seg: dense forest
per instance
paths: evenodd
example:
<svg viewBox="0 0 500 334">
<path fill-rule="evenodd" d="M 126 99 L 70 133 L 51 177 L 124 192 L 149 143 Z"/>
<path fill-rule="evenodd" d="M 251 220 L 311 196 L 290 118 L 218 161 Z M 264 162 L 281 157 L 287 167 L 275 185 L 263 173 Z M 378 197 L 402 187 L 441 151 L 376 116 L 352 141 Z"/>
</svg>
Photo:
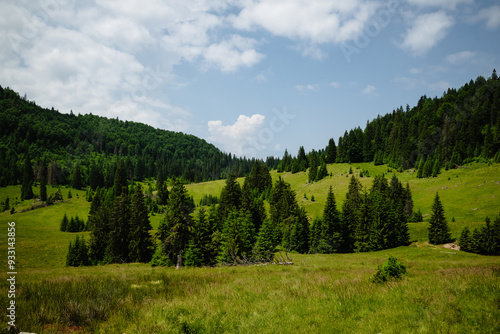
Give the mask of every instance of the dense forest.
<svg viewBox="0 0 500 334">
<path fill-rule="evenodd" d="M 306 155 L 301 146 L 296 157 L 292 156 L 286 151 L 278 167 L 279 171 L 295 172 L 307 170 L 310 161 L 314 161 L 313 168 L 325 163 L 373 162 L 377 165 L 385 164 L 400 170 L 412 168 L 419 168 L 419 177 L 432 176 L 437 168 L 454 168 L 475 158 L 481 157 L 487 159 L 494 158 L 496 162 L 500 162 L 500 81 L 494 69 L 489 80 L 481 76 L 458 89 L 449 88 L 441 98 L 422 96 L 413 108 L 401 106 L 392 112 L 368 122 L 364 130 L 359 127 L 346 131 L 343 136 L 339 137 L 337 143 L 332 137 L 325 149 Z M 316 173 L 313 177 L 310 181 L 314 181 Z"/>
<path fill-rule="evenodd" d="M 394 174 L 389 182 L 383 175 L 375 177 L 370 191 L 363 190 L 360 182 L 355 176 L 351 176 L 348 193 L 340 211 L 337 207 L 334 193 L 330 186 L 323 216 L 314 220 L 311 224 L 304 208 L 298 204 L 295 192 L 281 177 L 273 183 L 267 166 L 256 161 L 250 174 L 246 176 L 242 187 L 233 175 L 229 176 L 221 192 L 218 205 L 202 206 L 195 212 L 195 206 L 183 184 L 174 179 L 166 193 L 166 202 L 164 216 L 155 235 L 150 234 L 151 227 L 144 192 L 140 184 L 127 186 L 126 178 L 116 176 L 114 186 L 108 189 L 98 188 L 93 196 L 87 226 L 91 233 L 89 244 L 78 237 L 69 247 L 67 264 L 76 266 L 92 264 L 138 262 L 150 262 L 154 265 L 168 266 L 178 264 L 182 258 L 186 266 L 195 266 L 240 263 L 244 261 L 251 263 L 269 262 L 277 249 L 300 253 L 344 253 L 380 250 L 409 244 L 408 220 L 413 214 L 413 202 L 409 185 L 404 186 Z M 68 218 L 64 215 L 61 225 L 68 226 Z M 269 203 L 269 211 L 265 207 L 265 201 Z"/>
<path fill-rule="evenodd" d="M 53 185 L 62 184 L 74 184 L 76 173 L 81 186 L 91 185 L 93 188 L 113 185 L 116 163 L 120 160 L 126 170 L 128 179 L 141 180 L 151 177 L 181 177 L 186 181 L 197 182 L 225 178 L 231 173 L 242 176 L 250 172 L 254 160 L 233 157 L 230 153 L 223 153 L 213 145 L 192 135 L 158 129 L 139 123 L 90 115 L 63 114 L 53 109 L 44 109 L 10 89 L 0 87 L 0 186 L 19 184 L 22 179 L 22 172 L 27 161 L 34 167 L 36 179 L 40 180 L 40 173 L 43 168 L 48 168 L 48 183 Z"/>
</svg>

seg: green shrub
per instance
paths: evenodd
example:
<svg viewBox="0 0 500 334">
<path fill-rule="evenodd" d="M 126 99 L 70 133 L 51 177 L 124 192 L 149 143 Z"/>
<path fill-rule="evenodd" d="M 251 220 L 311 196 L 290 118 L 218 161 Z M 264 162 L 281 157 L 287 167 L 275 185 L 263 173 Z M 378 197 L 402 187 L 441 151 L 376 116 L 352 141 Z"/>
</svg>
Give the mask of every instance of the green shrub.
<svg viewBox="0 0 500 334">
<path fill-rule="evenodd" d="M 380 283 L 385 282 L 392 278 L 395 279 L 400 279 L 403 275 L 407 273 L 406 268 L 401 262 L 391 255 L 390 255 L 387 261 L 380 266 L 379 266 L 377 271 L 371 279 L 372 282 L 376 283 Z"/>
</svg>

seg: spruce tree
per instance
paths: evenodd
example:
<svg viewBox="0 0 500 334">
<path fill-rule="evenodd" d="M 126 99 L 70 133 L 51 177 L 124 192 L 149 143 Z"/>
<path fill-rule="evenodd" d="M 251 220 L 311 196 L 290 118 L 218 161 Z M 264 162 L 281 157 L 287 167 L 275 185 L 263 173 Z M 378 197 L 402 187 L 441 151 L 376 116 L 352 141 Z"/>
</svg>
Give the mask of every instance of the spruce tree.
<svg viewBox="0 0 500 334">
<path fill-rule="evenodd" d="M 22 181 L 21 194 L 21 200 L 32 199 L 34 196 L 32 188 L 33 182 L 34 181 L 33 168 L 30 160 L 28 156 L 26 156 L 24 165 Z"/>
<path fill-rule="evenodd" d="M 337 150 L 334 139 L 332 138 L 331 138 L 326 149 L 326 163 L 335 163 L 336 161 Z"/>
<path fill-rule="evenodd" d="M 160 224 L 159 231 L 159 235 L 160 241 L 163 245 L 166 255 L 170 258 L 173 263 L 177 263 L 177 257 L 180 253 L 185 251 L 191 237 L 191 230 L 193 230 L 193 221 L 190 215 L 192 213 L 193 209 L 191 202 L 184 185 L 177 180 L 172 180 L 172 186 L 167 204 L 164 218 Z"/>
<path fill-rule="evenodd" d="M 47 201 L 47 168 L 45 164 L 45 162 L 42 162 L 40 166 L 40 200 L 43 201 Z"/>
<path fill-rule="evenodd" d="M 306 212 L 303 207 L 300 207 L 295 215 L 295 220 L 292 228 L 290 232 L 290 240 L 289 244 L 291 250 L 301 253 L 306 253 L 309 249 L 309 242 L 310 234 L 309 236 L 310 228 L 309 223 Z"/>
<path fill-rule="evenodd" d="M 130 232 L 129 257 L 132 262 L 150 262 L 153 252 L 153 241 L 150 232 L 152 228 L 150 223 L 146 206 L 144 200 L 144 196 L 142 188 L 140 184 L 138 184 L 133 195 L 131 205 Z"/>
<path fill-rule="evenodd" d="M 339 248 L 339 252 L 352 252 L 354 248 L 354 232 L 355 232 L 360 219 L 360 209 L 363 202 L 363 198 L 361 192 L 361 184 L 355 176 L 351 176 L 348 191 L 346 194 L 346 198 L 343 203 L 342 208 L 343 215 L 342 224 L 342 243 Z"/>
<path fill-rule="evenodd" d="M 272 222 L 270 219 L 266 219 L 263 223 L 261 228 L 258 234 L 257 240 L 254 246 L 254 254 L 258 257 L 264 260 L 272 260 L 274 254 L 275 246 L 273 234 L 274 230 Z"/>
<path fill-rule="evenodd" d="M 125 263 L 129 262 L 129 253 L 130 231 L 131 212 L 130 207 L 131 205 L 129 196 L 124 192 L 116 198 L 113 206 L 111 218 L 111 227 L 109 235 L 109 247 L 106 256 L 108 256 L 110 261 L 114 263 Z"/>
<path fill-rule="evenodd" d="M 65 213 L 61 222 L 60 227 L 60 231 L 65 232 L 67 231 L 68 223 L 69 223 L 66 213 Z"/>
<path fill-rule="evenodd" d="M 460 236 L 459 241 L 460 250 L 468 252 L 472 251 L 471 250 L 471 238 L 470 231 L 468 227 L 464 227 L 462 231 Z"/>
<path fill-rule="evenodd" d="M 431 212 L 431 216 L 429 222 L 428 235 L 430 244 L 443 244 L 452 241 L 451 238 L 450 230 L 445 218 L 444 209 L 437 192 L 432 206 Z"/>
<path fill-rule="evenodd" d="M 329 248 L 323 249 L 322 253 L 331 253 L 337 250 L 342 242 L 342 226 L 339 212 L 338 211 L 336 205 L 335 197 L 331 186 L 330 186 L 323 214 L 323 225 L 321 229 L 321 233 L 320 242 L 322 242 Z"/>
<path fill-rule="evenodd" d="M 239 209 L 241 205 L 242 190 L 239 184 L 236 180 L 236 176 L 233 174 L 231 174 L 226 181 L 225 185 L 221 192 L 219 203 L 218 212 L 218 218 L 221 222 L 225 221 L 231 211 L 235 209 Z"/>
</svg>

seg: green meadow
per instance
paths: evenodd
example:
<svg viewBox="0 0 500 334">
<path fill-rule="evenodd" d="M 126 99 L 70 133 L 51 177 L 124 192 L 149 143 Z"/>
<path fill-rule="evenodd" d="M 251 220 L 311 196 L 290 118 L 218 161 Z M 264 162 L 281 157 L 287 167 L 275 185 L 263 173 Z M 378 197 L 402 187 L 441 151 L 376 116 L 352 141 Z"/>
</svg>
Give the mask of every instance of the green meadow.
<svg viewBox="0 0 500 334">
<path fill-rule="evenodd" d="M 20 186 L 0 188 L 0 202 L 9 196 L 10 202 L 16 205 L 16 213 L 0 212 L 0 251 L 2 268 L 7 274 L 7 222 L 16 222 L 16 323 L 21 331 L 41 333 L 63 333 L 73 331 L 88 333 L 496 333 L 500 331 L 500 258 L 467 253 L 428 244 L 427 224 L 434 194 L 439 192 L 453 237 L 457 238 L 463 226 L 473 228 L 482 225 L 486 216 L 493 218 L 500 213 L 500 164 L 473 163 L 461 168 L 442 172 L 437 178 L 417 179 L 415 171 L 395 172 L 400 181 L 409 183 L 413 196 L 415 210 L 421 209 L 425 222 L 409 223 L 411 246 L 369 253 L 322 255 L 290 254 L 295 265 L 285 266 L 277 265 L 201 268 L 154 268 L 147 264 L 116 264 L 92 267 L 65 267 L 65 258 L 69 242 L 83 234 L 88 241 L 89 233 L 68 233 L 59 231 L 59 225 L 64 213 L 86 219 L 90 205 L 85 200 L 85 191 L 71 190 L 73 198 L 67 199 L 68 188 L 61 189 L 65 201 L 48 207 L 20 213 L 37 201 L 19 202 Z M 339 209 L 344 199 L 349 179 L 349 167 L 356 176 L 362 170 L 369 170 L 370 177 L 359 178 L 363 185 L 369 189 L 375 175 L 385 173 L 389 179 L 394 172 L 385 165 L 361 164 L 330 164 L 327 169 L 331 175 L 317 183 L 307 184 L 307 173 L 280 174 L 295 190 L 299 204 L 303 205 L 311 218 L 322 215 L 328 189 L 332 185 Z M 401 280 L 381 284 L 370 282 L 370 278 L 389 255 L 395 256 L 406 266 L 408 274 Z M 219 195 L 225 180 L 186 185 L 196 204 L 204 194 Z M 7 327 L 6 308 L 9 302 L 6 280 L 0 287 L 0 300 L 2 304 L 2 330 Z M 158 225 L 161 215 L 156 215 L 150 219 L 155 229 Z M 270 175 L 277 180 L 278 174 L 274 171 Z M 57 190 L 49 186 L 48 194 Z"/>
</svg>

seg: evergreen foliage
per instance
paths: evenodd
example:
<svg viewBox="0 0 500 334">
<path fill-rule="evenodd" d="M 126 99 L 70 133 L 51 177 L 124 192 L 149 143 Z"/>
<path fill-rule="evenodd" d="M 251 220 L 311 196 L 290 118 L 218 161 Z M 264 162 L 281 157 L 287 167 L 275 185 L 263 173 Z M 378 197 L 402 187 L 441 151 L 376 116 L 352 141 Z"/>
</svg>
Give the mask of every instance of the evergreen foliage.
<svg viewBox="0 0 500 334">
<path fill-rule="evenodd" d="M 487 216 L 485 220 L 485 225 L 479 228 L 475 228 L 471 235 L 469 228 L 465 227 L 462 231 L 459 241 L 460 250 L 468 252 L 489 255 L 496 255 L 500 254 L 500 213 L 495 219 L 492 225 L 490 220 Z"/>
<path fill-rule="evenodd" d="M 141 185 L 138 184 L 133 195 L 131 205 L 130 230 L 129 255 L 130 262 L 150 262 L 153 252 L 153 240 L 150 231 L 152 228 L 149 220 L 148 213 L 145 203 L 143 191 Z"/>
<path fill-rule="evenodd" d="M 80 238 L 78 235 L 74 242 L 69 244 L 68 251 L 66 259 L 66 266 L 85 266 L 90 265 L 88 248 L 85 241 L 84 237 Z"/>
<path fill-rule="evenodd" d="M 379 266 L 377 271 L 371 279 L 372 282 L 377 283 L 381 283 L 386 282 L 391 279 L 400 279 L 403 275 L 407 273 L 406 267 L 398 260 L 394 256 L 390 255 L 387 261 L 380 266 Z"/>
<path fill-rule="evenodd" d="M 32 189 L 33 181 L 34 181 L 33 168 L 30 160 L 28 156 L 26 156 L 24 163 L 21 192 L 21 200 L 32 199 L 34 196 Z"/>
<path fill-rule="evenodd" d="M 444 209 L 439 197 L 437 192 L 431 209 L 431 216 L 429 222 L 429 227 L 428 231 L 429 241 L 432 244 L 442 244 L 447 243 L 452 241 L 450 232 L 448 224 L 447 224 L 444 212 Z"/>
</svg>

